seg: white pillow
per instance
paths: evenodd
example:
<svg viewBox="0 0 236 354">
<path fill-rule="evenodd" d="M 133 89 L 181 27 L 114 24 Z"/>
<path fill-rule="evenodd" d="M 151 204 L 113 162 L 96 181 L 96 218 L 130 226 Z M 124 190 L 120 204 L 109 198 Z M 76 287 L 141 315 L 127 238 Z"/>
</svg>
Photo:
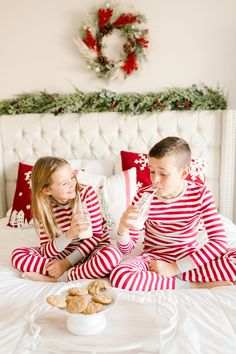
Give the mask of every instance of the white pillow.
<svg viewBox="0 0 236 354">
<path fill-rule="evenodd" d="M 88 171 L 92 173 L 99 174 L 106 176 L 110 176 L 113 174 L 114 166 L 114 161 L 110 160 L 93 160 L 83 159 L 80 159 L 76 160 L 70 160 L 68 161 L 72 167 L 78 170 L 84 169 L 82 170 Z"/>
<path fill-rule="evenodd" d="M 110 177 L 103 176 L 89 173 L 89 172 L 80 170 L 78 173 L 77 178 L 80 183 L 87 184 L 93 186 L 99 197 L 99 200 L 103 217 L 107 220 L 107 224 L 111 232 L 111 235 L 115 236 L 117 231 L 118 224 L 122 214 L 131 203 L 134 196 L 136 192 L 136 168 L 132 168 L 126 171 L 122 171 L 119 173 Z"/>
<path fill-rule="evenodd" d="M 68 161 L 73 168 L 78 170 L 82 169 L 88 171 L 92 173 L 99 174 L 106 176 L 110 176 L 113 174 L 114 166 L 114 161 L 110 160 L 98 160 L 92 159 L 94 160 L 84 159 L 75 159 L 73 160 L 68 160 Z M 33 160 L 27 160 L 23 162 L 29 165 L 34 165 L 36 161 L 36 160 L 31 159 Z"/>
<path fill-rule="evenodd" d="M 131 203 L 136 193 L 137 188 L 136 183 L 136 168 L 132 168 L 125 171 L 121 171 L 121 172 L 106 179 L 104 192 L 107 199 L 110 211 L 115 220 L 116 226 L 118 226 L 119 221 L 122 214 L 127 208 Z"/>
<path fill-rule="evenodd" d="M 89 185 L 91 185 L 98 194 L 98 192 L 100 187 L 104 185 L 105 182 L 107 177 L 103 175 L 96 174 L 86 171 L 82 170 L 78 170 L 77 177 L 78 182 L 82 184 Z"/>
</svg>

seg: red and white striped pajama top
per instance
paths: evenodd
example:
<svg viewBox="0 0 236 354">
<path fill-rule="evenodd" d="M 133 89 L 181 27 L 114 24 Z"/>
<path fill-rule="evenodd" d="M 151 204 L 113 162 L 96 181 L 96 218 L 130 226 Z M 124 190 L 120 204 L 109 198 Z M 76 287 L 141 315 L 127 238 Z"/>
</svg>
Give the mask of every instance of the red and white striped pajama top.
<svg viewBox="0 0 236 354">
<path fill-rule="evenodd" d="M 227 257 L 228 251 L 231 257 L 235 250 L 228 250 L 227 240 L 223 224 L 219 215 L 216 209 L 212 194 L 207 186 L 189 182 L 186 182 L 185 187 L 180 196 L 172 199 L 165 199 L 155 195 L 152 199 L 148 216 L 144 226 L 144 234 L 143 251 L 141 255 L 132 261 L 122 263 L 111 273 L 111 279 L 113 286 L 124 288 L 130 290 L 144 290 L 144 291 L 170 288 L 174 288 L 175 284 L 174 278 L 166 278 L 161 276 L 156 273 L 148 271 L 148 262 L 152 259 L 157 259 L 169 262 L 177 262 L 182 272 L 182 279 L 186 280 L 199 281 L 227 280 L 231 277 L 235 277 L 236 272 L 232 266 L 229 272 L 217 277 L 217 273 L 213 276 L 213 271 L 206 276 L 205 267 L 211 268 L 212 265 L 220 269 L 225 267 L 221 260 L 222 256 Z M 119 248 L 122 253 L 130 253 L 136 245 L 139 235 L 139 231 L 134 230 L 130 230 L 128 235 L 117 237 L 117 243 Z M 208 237 L 208 242 L 201 247 L 198 246 L 198 235 L 200 222 L 203 221 Z M 153 193 L 153 187 L 149 186 L 140 189 L 135 196 L 133 203 L 134 204 L 139 200 L 144 193 Z"/>
<path fill-rule="evenodd" d="M 44 228 L 41 226 L 39 231 L 40 241 L 40 247 L 30 248 L 20 248 L 13 251 L 12 256 L 12 263 L 14 267 L 23 272 L 34 272 L 46 274 L 45 266 L 50 259 L 60 259 L 67 258 L 73 267 L 68 271 L 68 280 L 74 280 L 82 278 L 95 278 L 105 276 L 116 266 L 120 263 L 121 257 L 119 250 L 110 245 L 110 235 L 105 222 L 101 215 L 100 208 L 97 195 L 91 186 L 80 185 L 80 197 L 82 202 L 86 204 L 88 211 L 90 215 L 93 232 L 93 237 L 81 240 L 78 237 L 70 241 L 62 234 L 70 228 L 72 213 L 72 209 L 69 203 L 66 205 L 52 204 L 53 213 L 59 229 L 61 230 L 61 235 L 53 240 L 45 232 Z"/>
</svg>

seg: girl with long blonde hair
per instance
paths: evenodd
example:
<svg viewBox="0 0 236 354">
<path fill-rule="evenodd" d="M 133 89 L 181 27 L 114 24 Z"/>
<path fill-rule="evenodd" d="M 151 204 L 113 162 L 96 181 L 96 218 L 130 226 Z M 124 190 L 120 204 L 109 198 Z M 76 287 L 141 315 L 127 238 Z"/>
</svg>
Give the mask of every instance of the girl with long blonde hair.
<svg viewBox="0 0 236 354">
<path fill-rule="evenodd" d="M 12 254 L 12 265 L 22 273 L 21 277 L 33 280 L 44 281 L 68 281 L 86 278 L 97 278 L 106 276 L 121 262 L 121 254 L 118 249 L 110 245 L 110 236 L 105 221 L 101 215 L 100 208 L 97 195 L 91 186 L 79 184 L 76 178 L 76 175 L 67 161 L 61 158 L 50 156 L 37 159 L 32 171 L 31 185 L 32 189 L 32 213 L 35 227 L 40 239 L 40 246 L 31 248 L 22 247 L 14 250 Z M 85 219 L 85 212 L 83 212 L 82 206 L 86 208 L 90 221 Z M 91 229 L 90 235 L 86 232 Z"/>
</svg>

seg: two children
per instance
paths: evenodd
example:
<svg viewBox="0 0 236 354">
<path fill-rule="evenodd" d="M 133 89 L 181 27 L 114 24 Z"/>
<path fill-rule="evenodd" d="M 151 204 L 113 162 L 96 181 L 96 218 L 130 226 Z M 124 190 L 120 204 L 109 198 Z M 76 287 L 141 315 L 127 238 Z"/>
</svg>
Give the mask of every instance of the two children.
<svg viewBox="0 0 236 354">
<path fill-rule="evenodd" d="M 13 266 L 22 272 L 22 277 L 41 281 L 74 280 L 84 278 L 97 278 L 109 275 L 112 286 L 128 290 L 146 291 L 178 288 L 191 281 L 191 287 L 210 287 L 229 284 L 236 279 L 236 249 L 228 249 L 224 227 L 216 209 L 212 194 L 206 186 L 185 181 L 189 171 L 191 152 L 187 143 L 182 139 L 175 137 L 168 137 L 155 145 L 149 152 L 149 162 L 152 185 L 138 190 L 133 202 L 123 214 L 119 225 L 117 241 L 118 249 L 111 246 L 108 232 L 101 216 L 97 196 L 91 186 L 78 185 L 76 178 L 70 166 L 65 160 L 52 157 L 41 158 L 35 164 L 32 175 L 32 210 L 35 224 L 40 236 L 40 247 L 15 249 L 12 255 Z M 121 263 L 121 253 L 131 253 L 139 237 L 139 230 L 135 230 L 131 225 L 140 212 L 135 205 L 145 193 L 153 195 L 144 228 L 145 235 L 142 255 Z M 93 237 L 83 240 L 78 235 L 89 227 L 80 212 L 74 212 L 79 194 L 82 202 L 86 203 L 92 221 Z M 209 240 L 203 247 L 198 248 L 198 231 L 201 220 L 203 221 Z"/>
</svg>

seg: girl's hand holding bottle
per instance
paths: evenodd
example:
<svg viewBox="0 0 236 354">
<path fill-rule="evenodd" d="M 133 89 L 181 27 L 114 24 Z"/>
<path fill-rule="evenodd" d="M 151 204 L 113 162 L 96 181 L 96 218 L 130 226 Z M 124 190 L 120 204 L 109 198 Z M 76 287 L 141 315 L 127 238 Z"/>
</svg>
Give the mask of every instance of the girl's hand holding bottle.
<svg viewBox="0 0 236 354">
<path fill-rule="evenodd" d="M 90 219 L 89 214 L 88 214 L 81 210 L 78 210 L 77 212 L 72 215 L 71 225 L 70 227 L 65 233 L 66 238 L 71 241 L 76 238 L 82 239 L 90 237 L 92 237 L 93 233 L 92 232 L 92 228 Z"/>
</svg>

